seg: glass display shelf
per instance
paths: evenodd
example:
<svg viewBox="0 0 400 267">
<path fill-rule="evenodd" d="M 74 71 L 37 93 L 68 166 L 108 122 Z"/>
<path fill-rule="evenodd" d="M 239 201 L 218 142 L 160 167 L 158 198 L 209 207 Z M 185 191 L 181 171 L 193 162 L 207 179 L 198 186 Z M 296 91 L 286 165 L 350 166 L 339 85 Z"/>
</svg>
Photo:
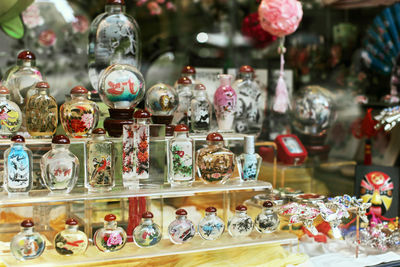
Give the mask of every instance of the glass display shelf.
<svg viewBox="0 0 400 267">
<path fill-rule="evenodd" d="M 153 247 L 147 248 L 139 248 L 133 243 L 127 243 L 122 250 L 115 252 L 108 253 L 100 252 L 95 246 L 91 245 L 84 255 L 68 257 L 59 255 L 54 249 L 47 248 L 39 258 L 24 262 L 18 261 L 9 253 L 0 256 L 0 258 L 6 266 L 41 266 L 45 267 L 50 266 L 73 266 L 99 262 L 106 262 L 110 261 L 135 259 L 182 254 L 201 252 L 205 252 L 213 250 L 252 246 L 266 244 L 295 245 L 298 241 L 297 236 L 287 232 L 277 232 L 269 234 L 260 234 L 254 230 L 250 236 L 239 238 L 232 238 L 226 231 L 220 239 L 212 241 L 203 240 L 200 236 L 196 235 L 191 241 L 180 245 L 172 244 L 170 240 L 164 238 L 160 243 Z"/>
<path fill-rule="evenodd" d="M 7 192 L 0 192 L 0 206 L 19 205 L 26 205 L 38 203 L 47 203 L 91 200 L 112 199 L 132 197 L 172 197 L 190 195 L 197 193 L 220 192 L 238 190 L 253 190 L 260 191 L 271 190 L 272 186 L 269 182 L 259 181 L 240 183 L 239 179 L 234 179 L 224 184 L 205 184 L 200 181 L 195 181 L 191 187 L 172 187 L 168 184 L 153 188 L 127 189 L 121 186 L 117 186 L 110 191 L 102 192 L 88 192 L 86 188 L 82 187 L 75 188 L 70 194 L 60 194 L 52 193 L 48 190 L 34 190 L 26 194 L 16 194 L 8 195 Z"/>
</svg>

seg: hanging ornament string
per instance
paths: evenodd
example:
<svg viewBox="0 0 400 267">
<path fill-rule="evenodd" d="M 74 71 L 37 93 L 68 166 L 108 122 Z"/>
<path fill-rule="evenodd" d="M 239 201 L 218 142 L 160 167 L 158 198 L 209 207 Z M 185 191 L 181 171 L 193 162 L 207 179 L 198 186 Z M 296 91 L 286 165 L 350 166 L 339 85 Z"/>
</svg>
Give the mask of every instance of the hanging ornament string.
<svg viewBox="0 0 400 267">
<path fill-rule="evenodd" d="M 274 111 L 278 113 L 285 113 L 290 107 L 290 103 L 289 96 L 285 80 L 284 79 L 284 55 L 286 51 L 286 49 L 284 46 L 285 37 L 281 37 L 280 40 L 280 45 L 278 49 L 278 53 L 280 54 L 280 71 L 275 92 L 275 98 L 273 108 Z"/>
</svg>

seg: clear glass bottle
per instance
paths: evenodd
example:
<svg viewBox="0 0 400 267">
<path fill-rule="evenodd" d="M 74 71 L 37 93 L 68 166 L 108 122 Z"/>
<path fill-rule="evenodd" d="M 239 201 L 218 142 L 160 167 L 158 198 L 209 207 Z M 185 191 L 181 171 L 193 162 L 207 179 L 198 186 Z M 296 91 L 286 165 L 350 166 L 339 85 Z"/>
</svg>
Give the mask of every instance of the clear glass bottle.
<svg viewBox="0 0 400 267">
<path fill-rule="evenodd" d="M 11 100 L 20 106 L 21 110 L 23 110 L 27 100 L 34 92 L 36 83 L 37 83 L 43 80 L 41 73 L 36 66 L 36 59 L 35 54 L 28 50 L 24 50 L 18 54 L 16 65 L 12 67 L 8 70 L 4 76 L 3 81 L 3 85 L 7 87 L 10 91 L 11 95 Z"/>
<path fill-rule="evenodd" d="M 121 227 L 117 227 L 116 216 L 113 214 L 107 214 L 104 219 L 104 226 L 96 231 L 94 235 L 94 242 L 96 246 L 100 251 L 105 252 L 114 252 L 122 249 L 125 245 L 127 237 L 125 230 Z"/>
<path fill-rule="evenodd" d="M 124 0 L 107 0 L 104 13 L 98 15 L 91 24 L 89 34 L 88 56 L 89 78 L 93 87 L 98 90 L 99 75 L 109 66 L 116 63 L 128 64 L 140 69 L 141 63 L 141 53 L 140 30 L 138 25 L 134 18 L 125 13 L 125 7 Z"/>
<path fill-rule="evenodd" d="M 152 221 L 153 216 L 154 215 L 150 212 L 147 211 L 142 214 L 142 220 L 140 224 L 134 229 L 134 241 L 137 246 L 142 247 L 150 247 L 155 245 L 160 242 L 162 237 L 162 233 L 160 227 Z"/>
<path fill-rule="evenodd" d="M 178 209 L 175 214 L 176 214 L 176 220 L 170 223 L 169 227 L 168 228 L 168 232 L 170 240 L 175 244 L 182 244 L 190 240 L 194 237 L 196 231 L 194 225 L 191 221 L 187 219 L 187 211 L 183 209 Z"/>
<path fill-rule="evenodd" d="M 32 153 L 30 149 L 25 146 L 25 140 L 23 136 L 19 135 L 16 135 L 11 138 L 12 143 L 10 147 L 4 153 L 4 187 L 6 191 L 10 194 L 15 193 L 27 193 L 31 190 L 33 183 L 33 162 Z"/>
<path fill-rule="evenodd" d="M 33 221 L 29 220 L 24 220 L 21 224 L 21 232 L 14 236 L 10 243 L 10 248 L 11 252 L 16 259 L 21 261 L 30 260 L 37 258 L 42 254 L 45 249 L 45 240 L 42 235 L 37 232 L 34 232 L 34 225 Z"/>
<path fill-rule="evenodd" d="M 219 131 L 227 132 L 231 132 L 232 130 L 237 102 L 237 95 L 235 91 L 231 86 L 231 82 L 232 76 L 228 74 L 219 74 L 220 81 L 220 85 L 215 92 L 214 97 L 214 105 L 218 126 Z"/>
<path fill-rule="evenodd" d="M 258 214 L 254 222 L 256 230 L 261 233 L 271 233 L 275 231 L 276 231 L 279 226 L 280 222 L 278 215 L 274 212 L 274 205 L 272 201 L 265 201 L 263 204 L 263 208 L 260 214 Z"/>
<path fill-rule="evenodd" d="M 150 113 L 144 110 L 138 109 L 133 115 L 135 120 L 134 125 L 134 141 L 135 155 L 134 157 L 136 169 L 135 174 L 141 184 L 144 180 L 149 180 L 150 158 Z"/>
<path fill-rule="evenodd" d="M 191 104 L 191 100 L 193 96 L 193 85 L 191 81 L 188 77 L 182 77 L 177 81 L 177 85 L 175 87 L 178 94 L 179 102 L 179 103 L 178 107 L 174 113 L 174 117 L 172 123 L 173 124 L 175 125 L 180 124 L 184 124 L 189 125 L 190 116 L 191 113 L 190 108 Z"/>
<path fill-rule="evenodd" d="M 194 150 L 193 139 L 189 137 L 188 133 L 189 131 L 189 127 L 183 124 L 178 124 L 180 125 L 175 126 L 174 133 L 174 137 L 170 140 L 169 147 L 169 173 L 168 177 L 169 183 L 173 186 L 191 186 L 194 181 L 194 158 L 193 154 Z"/>
<path fill-rule="evenodd" d="M 77 157 L 69 151 L 70 141 L 67 136 L 63 135 L 55 135 L 52 140 L 52 146 L 51 150 L 44 154 L 41 159 L 40 163 L 42 176 L 45 186 L 53 193 L 69 193 L 74 187 L 77 181 L 79 173 L 79 161 Z"/>
<path fill-rule="evenodd" d="M 65 102 L 60 108 L 60 116 L 61 124 L 64 130 L 68 136 L 73 137 L 88 137 L 96 126 L 98 122 L 99 118 L 99 109 L 96 103 L 92 101 L 88 100 L 88 90 L 80 85 L 75 87 L 70 90 L 71 100 Z"/>
<path fill-rule="evenodd" d="M 251 181 L 256 181 L 258 178 L 259 173 L 262 161 L 262 159 L 260 155 L 256 153 L 255 152 L 254 139 L 256 138 L 253 136 L 245 136 L 245 142 L 244 153 L 239 156 L 239 164 L 240 162 L 239 169 L 240 173 L 242 182 Z"/>
<path fill-rule="evenodd" d="M 0 86 L 0 136 L 9 136 L 19 130 L 21 126 L 22 122 L 22 113 L 20 109 L 17 104 L 9 100 L 10 93 L 8 89 L 4 86 Z"/>
<path fill-rule="evenodd" d="M 34 137 L 45 137 L 49 138 L 54 135 L 56 131 L 58 122 L 58 109 L 56 101 L 53 96 L 49 95 L 49 91 L 50 85 L 46 82 L 40 82 L 36 84 L 36 90 L 35 94 L 30 97 L 27 102 L 26 107 L 26 112 L 27 130 L 30 135 Z"/>
<path fill-rule="evenodd" d="M 58 254 L 66 256 L 70 256 L 81 255 L 85 253 L 88 247 L 88 239 L 85 233 L 77 229 L 79 226 L 77 220 L 71 218 L 66 220 L 65 225 L 65 229 L 56 234 L 54 241 L 55 250 Z"/>
<path fill-rule="evenodd" d="M 198 150 L 196 157 L 196 166 L 198 175 L 205 183 L 218 184 L 222 184 L 228 181 L 228 179 L 232 176 L 235 166 L 235 161 L 236 161 L 234 153 L 228 149 L 223 147 L 223 138 L 221 134 L 217 133 L 211 133 L 207 135 L 207 146 Z"/>
<path fill-rule="evenodd" d="M 211 122 L 212 116 L 212 106 L 207 96 L 206 87 L 202 84 L 197 84 L 194 91 L 194 95 L 191 101 L 191 128 L 193 132 L 198 133 L 206 133 L 210 131 Z"/>
<path fill-rule="evenodd" d="M 219 217 L 217 215 L 217 209 L 214 207 L 208 207 L 205 211 L 205 216 L 199 223 L 198 227 L 198 231 L 201 237 L 206 240 L 215 240 L 217 239 L 223 234 L 225 227 L 224 221 Z"/>
<path fill-rule="evenodd" d="M 248 236 L 252 231 L 254 225 L 251 217 L 247 215 L 247 207 L 243 205 L 240 205 L 236 207 L 236 211 L 234 216 L 233 217 L 229 219 L 227 228 L 229 233 L 232 237 L 241 237 Z"/>
<path fill-rule="evenodd" d="M 95 128 L 92 133 L 92 139 L 88 141 L 86 145 L 87 153 L 87 159 L 86 163 L 87 167 L 87 175 L 85 183 L 85 187 L 90 191 L 108 191 L 112 189 L 115 185 L 114 172 L 114 145 L 112 141 L 106 140 L 106 131 L 101 128 Z"/>
<path fill-rule="evenodd" d="M 263 116 L 266 103 L 266 93 L 262 91 L 258 83 L 254 79 L 254 71 L 252 67 L 247 65 L 245 65 L 240 68 L 239 72 L 240 78 L 235 81 L 232 86 L 237 94 L 237 105 L 235 113 L 235 117 L 234 128 L 236 132 L 250 134 L 259 135 L 261 131 L 264 116 Z"/>
</svg>

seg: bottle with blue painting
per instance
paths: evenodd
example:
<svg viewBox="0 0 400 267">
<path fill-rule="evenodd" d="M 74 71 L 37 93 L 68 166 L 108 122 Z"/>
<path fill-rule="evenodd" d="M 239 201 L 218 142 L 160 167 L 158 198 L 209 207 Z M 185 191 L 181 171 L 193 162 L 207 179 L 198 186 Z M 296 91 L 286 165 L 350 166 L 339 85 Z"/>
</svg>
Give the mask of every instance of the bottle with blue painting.
<svg viewBox="0 0 400 267">
<path fill-rule="evenodd" d="M 214 207 L 209 207 L 204 211 L 206 211 L 205 216 L 199 223 L 198 227 L 198 231 L 201 237 L 206 240 L 215 240 L 219 238 L 223 233 L 225 228 L 225 224 L 221 218 L 217 216 L 217 209 Z"/>
<path fill-rule="evenodd" d="M 11 138 L 12 143 L 10 147 L 4 153 L 4 187 L 6 191 L 10 194 L 19 193 L 27 193 L 31 190 L 33 183 L 33 179 L 32 170 L 33 164 L 32 153 L 30 149 L 25 146 L 25 138 L 20 135 L 16 135 Z"/>
<path fill-rule="evenodd" d="M 153 222 L 153 214 L 147 211 L 142 214 L 142 220 L 140 224 L 134 229 L 134 241 L 137 246 L 142 247 L 150 247 L 155 245 L 160 242 L 160 241 L 162 237 L 162 233 L 160 228 L 157 224 Z"/>
<path fill-rule="evenodd" d="M 260 155 L 256 153 L 255 154 L 255 150 L 254 141 L 255 137 L 250 135 L 249 136 L 245 136 L 245 142 L 244 153 L 240 155 L 238 159 L 240 164 L 239 164 L 241 180 L 243 182 L 256 181 L 258 178 L 259 173 L 262 161 L 262 159 Z"/>
</svg>

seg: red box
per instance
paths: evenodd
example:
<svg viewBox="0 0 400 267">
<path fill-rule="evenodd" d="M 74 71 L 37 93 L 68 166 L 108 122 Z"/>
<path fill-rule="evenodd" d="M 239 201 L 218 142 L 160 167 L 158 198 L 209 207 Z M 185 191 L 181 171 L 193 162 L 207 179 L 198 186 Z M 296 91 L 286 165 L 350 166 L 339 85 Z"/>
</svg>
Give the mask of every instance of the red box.
<svg viewBox="0 0 400 267">
<path fill-rule="evenodd" d="M 278 161 L 282 162 L 289 165 L 299 165 L 303 163 L 307 157 L 308 154 L 307 151 L 297 136 L 292 134 L 285 135 L 278 135 L 275 140 L 275 142 L 277 145 L 277 155 Z"/>
</svg>

